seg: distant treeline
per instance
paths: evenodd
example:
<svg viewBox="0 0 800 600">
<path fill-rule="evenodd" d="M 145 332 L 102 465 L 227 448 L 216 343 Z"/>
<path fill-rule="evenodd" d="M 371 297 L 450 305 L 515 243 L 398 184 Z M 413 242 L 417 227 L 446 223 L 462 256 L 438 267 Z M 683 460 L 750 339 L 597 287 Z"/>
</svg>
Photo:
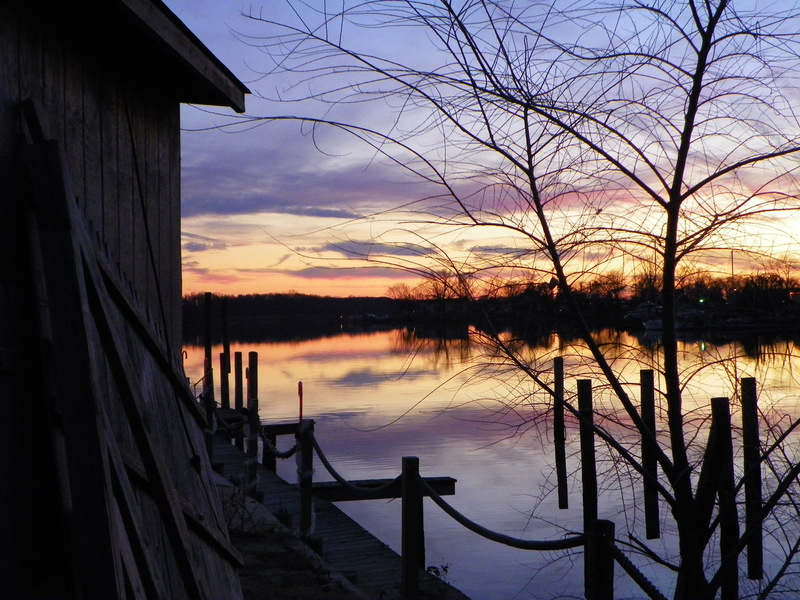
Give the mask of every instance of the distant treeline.
<svg viewBox="0 0 800 600">
<path fill-rule="evenodd" d="M 245 342 L 269 340 L 280 341 L 308 339 L 350 331 L 398 327 L 412 327 L 428 336 L 453 337 L 465 336 L 468 326 L 494 333 L 508 331 L 523 339 L 544 335 L 556 330 L 566 335 L 574 324 L 574 313 L 549 285 L 533 285 L 518 289 L 512 294 L 468 300 L 463 298 L 422 298 L 354 297 L 342 298 L 292 293 L 228 296 L 211 296 L 210 305 L 211 340 L 218 342 L 222 339 L 223 323 L 227 321 L 230 340 Z M 749 279 L 739 288 L 728 290 L 702 282 L 679 289 L 676 299 L 679 313 L 693 315 L 693 328 L 705 329 L 796 330 L 800 321 L 800 289 L 777 286 L 759 285 Z M 583 320 L 593 328 L 639 329 L 643 325 L 640 313 L 643 305 L 652 306 L 656 318 L 660 309 L 655 304 L 658 294 L 652 293 L 621 297 L 617 292 L 589 288 L 573 291 L 573 298 Z M 205 335 L 206 297 L 203 293 L 185 297 L 183 301 L 184 342 L 202 343 Z"/>
<path fill-rule="evenodd" d="M 367 320 L 396 321 L 401 315 L 401 302 L 384 297 L 357 297 L 341 298 L 293 293 L 228 296 L 211 296 L 211 311 L 212 339 L 218 341 L 222 339 L 223 311 L 227 310 L 228 331 L 232 339 L 240 341 L 257 341 L 265 339 L 282 340 L 305 339 L 322 335 L 338 333 L 349 323 Z M 206 303 L 204 294 L 189 295 L 183 299 L 183 318 L 184 342 L 199 342 L 203 339 L 205 328 Z"/>
</svg>

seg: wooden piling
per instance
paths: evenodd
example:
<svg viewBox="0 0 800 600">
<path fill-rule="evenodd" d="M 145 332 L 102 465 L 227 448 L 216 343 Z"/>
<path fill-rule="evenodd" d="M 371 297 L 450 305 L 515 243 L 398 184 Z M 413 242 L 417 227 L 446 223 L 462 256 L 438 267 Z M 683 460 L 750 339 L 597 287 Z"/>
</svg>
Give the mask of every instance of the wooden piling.
<svg viewBox="0 0 800 600">
<path fill-rule="evenodd" d="M 554 412 L 553 418 L 555 455 L 559 509 L 568 509 L 569 505 L 568 500 L 566 459 L 566 435 L 564 419 L 564 362 L 563 357 L 555 357 L 554 362 L 554 396 L 553 400 Z"/>
<path fill-rule="evenodd" d="M 222 408 L 229 409 L 230 407 L 229 380 L 229 357 L 223 352 L 219 354 L 220 374 L 220 393 L 221 395 L 220 404 Z"/>
<path fill-rule="evenodd" d="M 298 448 L 300 455 L 300 466 L 298 470 L 298 476 L 300 496 L 300 536 L 308 539 L 311 535 L 313 519 L 313 451 L 314 420 L 304 419 L 301 423 L 297 434 Z"/>
<path fill-rule="evenodd" d="M 758 417 L 756 379 L 752 378 L 742 378 L 741 385 L 744 468 L 745 508 L 745 526 L 750 536 L 747 543 L 747 570 L 749 579 L 761 579 L 763 575 L 763 552 L 762 525 L 759 515 L 762 505 L 762 483 L 760 459 L 760 439 Z"/>
<path fill-rule="evenodd" d="M 728 398 L 711 398 L 713 427 L 715 431 L 715 446 L 713 450 L 717 455 L 721 469 L 718 481 L 719 516 L 720 526 L 720 553 L 722 557 L 731 556 L 739 538 L 739 529 L 733 465 L 733 457 L 730 407 Z M 728 566 L 721 583 L 720 592 L 722 598 L 739 598 L 738 569 L 735 564 Z"/>
<path fill-rule="evenodd" d="M 209 397 L 207 398 L 210 402 L 214 403 L 214 391 L 212 361 L 212 328 L 211 324 L 212 306 L 212 294 L 207 291 L 204 295 L 204 307 L 205 311 L 204 320 L 204 363 L 205 369 L 204 378 L 204 382 L 207 386 Z M 204 384 L 204 394 L 206 394 L 206 387 Z"/>
<path fill-rule="evenodd" d="M 203 433 L 207 455 L 211 464 L 213 464 L 213 440 L 215 420 L 216 416 L 215 411 L 216 408 L 213 397 L 213 383 L 211 375 L 213 371 L 210 361 L 207 359 L 204 360 L 204 368 L 203 391 L 201 395 L 206 421 L 206 427 Z"/>
<path fill-rule="evenodd" d="M 401 477 L 402 493 L 401 557 L 402 561 L 401 574 L 401 599 L 406 600 L 413 600 L 419 597 L 419 574 L 421 566 L 424 565 L 424 533 L 421 486 L 419 480 L 419 458 L 408 456 L 402 458 L 402 473 Z"/>
<path fill-rule="evenodd" d="M 642 466 L 647 475 L 644 479 L 644 502 L 646 539 L 655 539 L 660 537 L 658 494 L 656 485 L 657 477 L 657 464 L 655 442 L 656 429 L 655 424 L 655 396 L 654 371 L 649 369 L 640 371 L 640 387 L 641 417 L 648 431 L 642 433 Z"/>
<path fill-rule="evenodd" d="M 582 483 L 583 493 L 583 508 L 584 526 L 587 530 L 597 518 L 598 514 L 597 482 L 594 439 L 592 397 L 592 380 L 578 380 L 578 398 L 580 421 L 579 433 L 580 437 Z"/>
<path fill-rule="evenodd" d="M 223 350 L 220 356 L 220 392 L 221 396 L 220 403 L 223 408 L 230 409 L 229 378 L 231 371 L 230 344 L 229 337 L 228 314 L 228 298 L 222 298 L 222 328 Z"/>
<path fill-rule="evenodd" d="M 615 524 L 611 521 L 594 519 L 586 530 L 586 540 L 584 560 L 585 592 L 585 600 L 608 600 L 614 598 L 614 558 L 611 548 L 615 534 Z"/>
<path fill-rule="evenodd" d="M 246 473 L 246 488 L 253 497 L 257 495 L 256 485 L 257 473 L 258 441 L 259 416 L 258 405 L 258 352 L 251 351 L 248 356 L 249 362 L 247 373 L 248 400 L 247 404 L 248 424 L 248 433 L 246 455 L 247 468 Z"/>
<path fill-rule="evenodd" d="M 241 351 L 234 354 L 234 408 L 238 414 L 242 414 L 244 406 L 243 400 L 244 396 L 243 379 L 243 359 Z M 243 451 L 244 448 L 244 436 L 241 428 L 238 426 L 234 433 L 234 439 L 236 447 Z"/>
</svg>

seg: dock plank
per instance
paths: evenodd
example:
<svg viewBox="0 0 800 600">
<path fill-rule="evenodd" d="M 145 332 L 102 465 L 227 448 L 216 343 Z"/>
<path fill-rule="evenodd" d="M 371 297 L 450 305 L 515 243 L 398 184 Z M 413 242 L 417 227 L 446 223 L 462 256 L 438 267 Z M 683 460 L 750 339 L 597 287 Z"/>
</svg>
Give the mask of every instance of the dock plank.
<svg viewBox="0 0 800 600">
<path fill-rule="evenodd" d="M 384 598 L 399 597 L 401 569 L 401 559 L 398 554 L 349 517 L 331 502 L 315 497 L 313 501 L 314 513 L 314 538 L 322 542 L 322 556 L 332 570 L 353 575 L 358 587 L 370 598 Z M 276 474 L 257 464 L 258 491 L 263 493 L 263 504 L 274 514 L 288 515 L 295 526 L 299 523 L 300 505 L 299 492 L 296 485 L 285 481 Z M 246 458 L 243 452 L 221 436 L 216 436 L 213 445 L 213 465 L 227 478 L 235 483 L 244 482 Z M 424 598 L 445 598 L 455 600 L 468 600 L 467 596 L 455 588 L 428 573 L 420 571 L 420 596 Z"/>
</svg>

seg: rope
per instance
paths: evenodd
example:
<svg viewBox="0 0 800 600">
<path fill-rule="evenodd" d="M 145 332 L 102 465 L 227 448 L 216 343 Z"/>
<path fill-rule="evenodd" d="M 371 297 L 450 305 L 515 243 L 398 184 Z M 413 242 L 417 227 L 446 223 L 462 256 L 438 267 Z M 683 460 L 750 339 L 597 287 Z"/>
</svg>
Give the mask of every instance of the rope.
<svg viewBox="0 0 800 600">
<path fill-rule="evenodd" d="M 259 427 L 259 433 L 265 448 L 273 457 L 281 459 L 288 459 L 296 453 L 298 449 L 298 444 L 296 443 L 286 451 L 280 451 L 268 438 L 261 427 Z"/>
<path fill-rule="evenodd" d="M 312 435 L 313 446 L 318 456 L 328 472 L 338 482 L 348 489 L 358 494 L 364 498 L 377 497 L 381 497 L 384 491 L 396 485 L 400 482 L 400 476 L 389 482 L 377 488 L 367 488 L 351 484 L 334 469 L 322 451 L 315 437 Z"/>
<path fill-rule="evenodd" d="M 653 600 L 668 600 L 646 577 L 614 543 L 610 543 L 610 547 L 614 558 L 640 588 Z"/>
<path fill-rule="evenodd" d="M 490 530 L 470 520 L 444 501 L 426 481 L 420 477 L 420 483 L 422 488 L 442 510 L 461 525 L 481 536 L 492 541 L 508 546 L 526 550 L 539 550 L 543 551 L 560 550 L 575 548 L 585 543 L 585 535 L 581 534 L 557 540 L 525 540 L 513 537 Z"/>
</svg>

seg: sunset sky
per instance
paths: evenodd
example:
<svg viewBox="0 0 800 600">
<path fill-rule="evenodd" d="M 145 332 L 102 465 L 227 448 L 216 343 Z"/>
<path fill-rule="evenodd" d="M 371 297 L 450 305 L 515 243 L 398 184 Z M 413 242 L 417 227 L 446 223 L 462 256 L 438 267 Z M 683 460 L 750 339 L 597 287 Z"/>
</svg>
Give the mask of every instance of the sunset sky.
<svg viewBox="0 0 800 600">
<path fill-rule="evenodd" d="M 348 261 L 341 244 L 361 251 L 374 238 L 377 219 L 363 218 L 406 202 L 409 183 L 400 183 L 396 175 L 383 173 L 379 167 L 366 168 L 370 157 L 350 147 L 337 156 L 326 156 L 315 149 L 312 137 L 303 133 L 298 123 L 271 124 L 256 129 L 232 132 L 210 130 L 194 131 L 229 122 L 226 118 L 205 112 L 235 114 L 217 108 L 184 106 L 182 110 L 183 222 L 183 285 L 185 294 L 206 291 L 231 294 L 294 291 L 331 296 L 384 295 L 390 285 L 408 279 L 402 272 Z M 257 32 L 258 26 L 240 15 L 256 4 L 231 0 L 167 0 L 166 5 L 255 93 L 262 86 L 257 70 L 266 64 L 261 53 L 236 38 L 233 32 Z M 252 94 L 246 97 L 248 114 L 276 114 L 276 107 Z"/>
<path fill-rule="evenodd" d="M 451 249 L 458 260 L 491 262 L 499 257 L 524 256 L 526 240 L 488 229 L 455 228 L 449 231 L 411 221 L 418 206 L 408 204 L 436 192 L 371 149 L 340 132 L 317 130 L 294 121 L 271 122 L 257 126 L 230 126 L 235 114 L 223 108 L 186 106 L 182 108 L 183 224 L 183 285 L 185 294 L 207 291 L 228 294 L 269 293 L 290 291 L 335 296 L 382 295 L 396 282 L 418 283 L 415 274 L 388 268 L 380 261 L 369 263 L 352 259 L 356 256 L 381 256 L 390 263 L 411 265 L 427 254 L 416 243 L 423 239 Z M 252 3 L 235 0 L 166 0 L 166 4 L 254 93 L 246 98 L 248 115 L 283 115 L 299 109 L 260 97 L 288 93 L 280 76 L 263 74 L 270 68 L 270 60 L 258 46 L 259 38 L 267 33 L 266 25 L 242 16 L 242 12 L 286 10 L 283 2 Z M 788 212 L 776 219 L 762 223 L 761 238 L 739 232 L 743 248 L 762 240 L 769 252 L 780 256 L 796 253 L 798 245 Z M 402 60 L 428 61 L 402 29 L 392 33 L 382 30 L 357 40 L 367 49 L 403 48 Z M 606 218 L 602 205 L 595 206 L 589 191 L 572 209 L 568 199 L 561 217 L 573 227 L 591 227 L 594 219 Z M 351 117 L 356 109 L 358 123 L 377 123 L 393 117 L 372 105 L 331 106 L 329 115 Z M 724 274 L 730 271 L 730 250 L 706 258 Z M 653 215 L 616 212 L 637 227 Z M 754 268 L 747 257 L 736 255 L 736 270 Z M 616 209 L 630 201 L 623 192 L 614 199 Z M 404 215 L 393 209 L 405 205 L 409 208 Z M 606 266 L 625 269 L 624 263 Z"/>
</svg>

